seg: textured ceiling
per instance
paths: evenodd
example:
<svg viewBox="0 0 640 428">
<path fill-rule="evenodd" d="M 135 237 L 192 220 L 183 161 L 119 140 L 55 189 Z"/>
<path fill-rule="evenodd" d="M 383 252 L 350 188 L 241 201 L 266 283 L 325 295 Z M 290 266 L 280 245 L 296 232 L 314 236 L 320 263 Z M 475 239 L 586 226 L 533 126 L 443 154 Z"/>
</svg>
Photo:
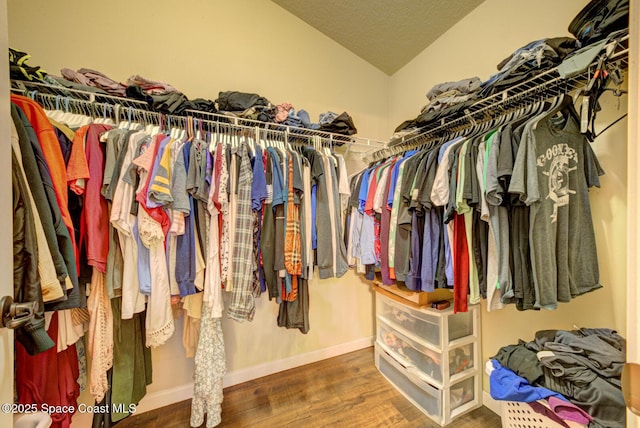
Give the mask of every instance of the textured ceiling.
<svg viewBox="0 0 640 428">
<path fill-rule="evenodd" d="M 390 76 L 405 65 L 451 27 L 485 0 L 271 0 Z"/>
</svg>

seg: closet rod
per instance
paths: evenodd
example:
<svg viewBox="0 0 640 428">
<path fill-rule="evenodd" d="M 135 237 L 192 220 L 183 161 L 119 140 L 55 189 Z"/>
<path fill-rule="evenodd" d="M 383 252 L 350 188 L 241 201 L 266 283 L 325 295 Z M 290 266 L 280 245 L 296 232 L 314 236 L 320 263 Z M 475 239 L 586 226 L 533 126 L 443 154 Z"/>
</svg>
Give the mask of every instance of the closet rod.
<svg viewBox="0 0 640 428">
<path fill-rule="evenodd" d="M 30 91 L 20 88 L 11 88 L 12 92 L 21 94 L 37 101 L 47 110 L 64 109 L 73 113 L 89 113 L 88 116 L 97 117 L 106 116 L 106 112 L 110 112 L 109 116 L 117 121 L 121 121 L 121 115 L 135 114 L 137 118 L 144 118 L 147 122 L 149 117 L 155 117 L 158 124 L 164 115 L 161 113 L 135 107 L 123 105 L 77 98 L 35 91 Z M 80 105 L 84 106 L 87 110 L 76 111 L 72 111 L 72 108 Z M 175 116 L 171 119 L 181 119 L 183 117 Z"/>
<path fill-rule="evenodd" d="M 107 101 L 133 107 L 137 106 L 143 109 L 147 108 L 148 104 L 144 101 L 111 95 L 105 93 L 95 92 L 60 86 L 32 81 L 24 81 L 11 79 L 12 90 L 22 90 L 26 93 L 31 92 L 40 92 L 52 95 L 57 95 L 63 97 L 73 97 L 75 99 L 93 102 L 98 102 Z"/>
<path fill-rule="evenodd" d="M 209 132 L 222 132 L 226 127 L 231 131 L 245 131 L 253 135 L 257 139 L 264 137 L 266 141 L 273 139 L 269 137 L 277 136 L 276 137 L 287 144 L 293 142 L 289 140 L 292 137 L 283 131 L 261 128 L 253 126 L 244 125 L 229 123 L 223 123 L 216 121 L 204 119 L 194 118 L 188 115 L 186 121 L 192 121 L 194 130 L 200 129 L 201 125 Z"/>
<path fill-rule="evenodd" d="M 124 107 L 117 104 L 104 103 L 82 99 L 78 99 L 34 91 L 28 91 L 17 88 L 11 88 L 14 92 L 23 94 L 35 100 L 47 110 L 64 110 L 74 113 L 80 113 L 96 118 L 108 116 L 118 122 L 127 120 L 141 122 L 147 124 L 151 123 L 155 124 L 191 128 L 196 131 L 204 126 L 208 132 L 222 132 L 226 129 L 237 131 L 245 131 L 252 134 L 257 138 L 263 137 L 267 139 L 274 137 L 286 143 L 299 143 L 312 144 L 311 139 L 315 137 L 322 146 L 332 148 L 335 141 L 324 136 L 318 135 L 313 136 L 293 133 L 283 129 L 275 129 L 197 118 L 190 116 L 179 116 L 130 107 Z M 368 140 L 366 144 L 370 148 L 373 140 Z M 356 142 L 349 144 L 360 144 Z"/>
<path fill-rule="evenodd" d="M 19 91 L 33 99 L 32 93 L 40 93 L 89 102 L 109 103 L 115 105 L 121 105 L 120 109 L 136 108 L 146 112 L 161 114 L 149 109 L 148 103 L 138 100 L 71 88 L 38 82 L 15 80 L 11 79 L 12 91 Z M 280 124 L 235 117 L 217 113 L 212 113 L 196 110 L 186 110 L 188 116 L 174 116 L 178 117 L 191 117 L 199 119 L 205 119 L 227 123 L 231 122 L 241 125 L 253 127 L 257 126 L 267 129 L 284 131 L 298 138 L 318 136 L 328 140 L 330 146 L 339 146 L 356 142 L 362 138 L 322 131 L 293 127 Z M 384 145 L 384 142 L 379 142 L 378 147 Z"/>
<path fill-rule="evenodd" d="M 561 77 L 556 68 L 548 70 L 505 90 L 478 101 L 467 108 L 462 116 L 445 116 L 433 121 L 401 139 L 391 141 L 386 147 L 372 153 L 367 154 L 363 159 L 367 162 L 375 162 L 393 155 L 422 146 L 427 145 L 439 140 L 446 139 L 452 134 L 459 135 L 473 128 L 492 120 L 499 120 L 517 108 L 554 97 L 563 93 L 567 94 L 584 87 L 587 82 L 591 80 L 599 61 L 599 56 L 583 72 L 568 78 Z M 611 39 L 611 52 L 606 58 L 605 64 L 614 65 L 623 69 L 628 67 L 628 35 L 626 34 L 618 39 Z M 606 45 L 603 50 L 608 50 Z"/>
<path fill-rule="evenodd" d="M 200 118 L 212 118 L 208 120 L 214 123 L 232 123 L 236 125 L 264 129 L 271 131 L 277 131 L 284 132 L 291 139 L 304 140 L 313 137 L 320 137 L 330 146 L 338 146 L 347 145 L 347 150 L 345 154 L 349 152 L 351 146 L 365 147 L 369 149 L 378 149 L 385 146 L 387 142 L 373 139 L 354 136 L 350 136 L 323 131 L 297 127 L 293 127 L 277 123 L 268 122 L 217 113 L 205 112 L 196 110 L 186 109 L 186 113 L 191 117 L 200 116 Z"/>
<path fill-rule="evenodd" d="M 240 124 L 260 127 L 268 129 L 280 130 L 292 134 L 296 134 L 300 136 L 320 136 L 328 139 L 336 145 L 349 144 L 353 142 L 357 138 L 350 136 L 323 131 L 304 128 L 294 127 L 277 123 L 267 122 L 230 115 L 224 114 L 207 112 L 196 110 L 186 109 L 187 114 L 194 116 L 206 117 L 214 121 L 227 122 L 231 122 L 235 124 Z"/>
</svg>

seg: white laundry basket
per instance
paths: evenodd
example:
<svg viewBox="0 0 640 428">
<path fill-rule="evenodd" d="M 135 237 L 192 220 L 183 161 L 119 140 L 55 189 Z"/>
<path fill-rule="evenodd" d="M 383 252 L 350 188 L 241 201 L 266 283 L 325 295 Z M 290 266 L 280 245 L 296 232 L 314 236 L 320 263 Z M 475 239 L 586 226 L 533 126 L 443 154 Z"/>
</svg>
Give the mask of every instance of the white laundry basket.
<svg viewBox="0 0 640 428">
<path fill-rule="evenodd" d="M 49 428 L 52 424 L 52 420 L 51 416 L 47 413 L 43 412 L 37 412 L 29 414 L 14 415 L 14 428 Z"/>
<path fill-rule="evenodd" d="M 547 417 L 534 411 L 527 403 L 508 401 L 501 401 L 502 413 L 502 428 L 554 428 L 563 426 Z M 569 421 L 564 421 L 571 427 L 579 428 L 580 427 L 585 427 L 585 425 Z M 539 403 L 546 405 L 545 401 L 539 401 Z"/>
</svg>

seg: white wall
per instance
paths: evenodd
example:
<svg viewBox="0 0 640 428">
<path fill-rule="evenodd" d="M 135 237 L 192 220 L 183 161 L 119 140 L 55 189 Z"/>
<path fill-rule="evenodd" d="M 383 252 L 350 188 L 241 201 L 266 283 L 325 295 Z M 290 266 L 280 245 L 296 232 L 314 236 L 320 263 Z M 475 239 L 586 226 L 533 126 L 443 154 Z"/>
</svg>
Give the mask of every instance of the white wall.
<svg viewBox="0 0 640 428">
<path fill-rule="evenodd" d="M 161 0 L 155 1 L 11 0 L 9 6 L 9 46 L 32 54 L 30 64 L 41 66 L 54 75 L 63 67 L 96 69 L 119 81 L 124 81 L 132 74 L 169 82 L 190 97 L 216 98 L 219 91 L 234 90 L 259 93 L 275 103 L 290 101 L 297 109 L 304 108 L 315 118 L 323 111 L 350 112 L 361 135 L 378 139 L 387 137 L 387 98 L 389 77 L 270 1 L 249 1 Z M 306 335 L 276 327 L 278 307 L 265 296 L 259 299 L 255 318 L 251 323 L 236 323 L 225 318 L 223 323 L 229 373 L 227 384 L 371 345 L 374 332 L 373 297 L 369 285 L 350 271 L 343 279 L 319 281 L 315 278 L 310 284 L 310 332 Z M 141 410 L 188 398 L 192 390 L 193 362 L 183 356 L 181 322 L 171 342 L 153 352 L 154 381 L 142 405 Z M 84 422 L 80 415 L 74 419 L 80 427 Z"/>
<path fill-rule="evenodd" d="M 386 138 L 388 76 L 270 1 L 238 0 L 234 1 L 172 0 L 138 1 L 116 0 L 107 3 L 96 0 L 9 0 L 9 39 L 11 47 L 31 53 L 33 64 L 42 65 L 50 73 L 59 75 L 61 67 L 97 69 L 116 80 L 123 81 L 134 74 L 171 83 L 190 98 L 201 97 L 215 99 L 219 91 L 234 90 L 259 93 L 274 103 L 291 102 L 297 108 L 305 108 L 316 120 L 319 113 L 329 110 L 339 113 L 346 110 L 351 114 L 361 134 L 371 138 Z"/>
<path fill-rule="evenodd" d="M 569 22 L 587 2 L 583 0 L 569 0 L 565 1 L 543 0 L 534 2 L 505 0 L 487 0 L 391 77 L 390 94 L 390 132 L 403 121 L 415 117 L 425 103 L 425 94 L 434 84 L 476 76 L 483 80 L 497 71 L 496 65 L 513 51 L 531 41 L 549 37 L 566 36 Z M 626 336 L 626 261 L 627 169 L 626 158 L 627 144 L 626 119 L 598 139 L 593 146 L 606 173 L 601 179 L 602 189 L 591 189 L 590 195 L 603 289 L 577 298 L 570 303 L 561 305 L 556 311 L 530 312 L 520 313 L 512 306 L 500 311 L 488 313 L 483 302 L 482 318 L 482 359 L 490 358 L 503 345 L 516 343 L 518 339 L 531 340 L 537 330 L 550 328 L 571 329 L 575 326 L 598 326 L 615 328 Z M 615 100 L 608 94 L 603 99 L 603 110 L 598 116 L 598 130 L 626 112 L 626 97 L 622 98 L 619 111 Z M 485 378 L 484 389 L 488 391 L 488 382 Z"/>
</svg>

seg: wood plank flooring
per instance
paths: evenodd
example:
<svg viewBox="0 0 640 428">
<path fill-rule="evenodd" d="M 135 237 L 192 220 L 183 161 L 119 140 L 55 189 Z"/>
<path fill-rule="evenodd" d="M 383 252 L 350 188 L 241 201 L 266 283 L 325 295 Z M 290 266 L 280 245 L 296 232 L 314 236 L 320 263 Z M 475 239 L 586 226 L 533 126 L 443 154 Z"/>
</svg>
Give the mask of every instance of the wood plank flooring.
<svg viewBox="0 0 640 428">
<path fill-rule="evenodd" d="M 368 348 L 229 387 L 224 390 L 221 427 L 282 427 L 287 426 L 320 427 L 440 427 L 410 403 L 379 373 L 374 364 L 373 348 Z M 158 427 L 167 428 L 189 427 L 191 401 L 189 400 L 125 419 L 116 426 L 120 428 Z M 502 427 L 500 417 L 484 406 L 457 419 L 447 426 L 453 428 L 498 428 Z"/>
</svg>

